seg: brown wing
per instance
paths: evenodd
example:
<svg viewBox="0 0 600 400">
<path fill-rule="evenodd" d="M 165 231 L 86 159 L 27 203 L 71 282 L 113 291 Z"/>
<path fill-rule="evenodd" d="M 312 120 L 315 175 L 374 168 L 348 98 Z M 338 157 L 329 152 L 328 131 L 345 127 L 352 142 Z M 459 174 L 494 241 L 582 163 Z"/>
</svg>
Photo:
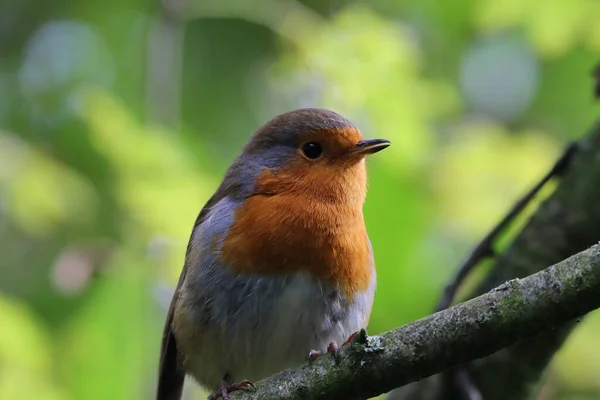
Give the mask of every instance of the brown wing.
<svg viewBox="0 0 600 400">
<path fill-rule="evenodd" d="M 157 393 L 156 400 L 180 400 L 182 393 L 185 374 L 179 358 L 179 353 L 176 341 L 172 331 L 172 324 L 175 308 L 179 295 L 180 289 L 185 279 L 187 267 L 185 263 L 182 271 L 169 308 L 163 332 L 159 369 Z M 194 225 L 194 229 L 203 222 L 207 214 L 211 207 L 227 195 L 227 190 L 219 189 L 208 201 L 199 214 Z"/>
</svg>

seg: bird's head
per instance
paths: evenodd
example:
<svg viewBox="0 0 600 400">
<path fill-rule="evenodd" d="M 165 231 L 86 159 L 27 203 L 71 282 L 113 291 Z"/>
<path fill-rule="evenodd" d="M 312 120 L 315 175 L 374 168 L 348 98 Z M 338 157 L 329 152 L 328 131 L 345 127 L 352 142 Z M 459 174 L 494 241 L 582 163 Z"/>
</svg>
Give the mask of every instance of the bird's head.
<svg viewBox="0 0 600 400">
<path fill-rule="evenodd" d="M 235 177 L 246 176 L 246 182 L 253 184 L 252 194 L 272 195 L 279 194 L 299 195 L 308 199 L 314 198 L 324 201 L 355 201 L 363 203 L 366 191 L 366 176 L 365 157 L 384 149 L 390 145 L 390 141 L 383 139 L 365 139 L 357 127 L 341 115 L 331 111 L 320 109 L 302 109 L 278 115 L 260 128 L 253 136 L 234 165 Z"/>
</svg>

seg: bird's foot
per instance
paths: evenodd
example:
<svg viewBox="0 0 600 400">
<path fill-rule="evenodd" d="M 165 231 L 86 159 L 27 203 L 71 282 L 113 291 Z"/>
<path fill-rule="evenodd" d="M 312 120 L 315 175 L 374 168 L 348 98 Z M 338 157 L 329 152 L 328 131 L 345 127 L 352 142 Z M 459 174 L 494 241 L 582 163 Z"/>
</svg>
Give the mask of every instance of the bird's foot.
<svg viewBox="0 0 600 400">
<path fill-rule="evenodd" d="M 326 352 L 319 350 L 311 350 L 308 355 L 308 360 L 310 364 L 320 356 L 326 353 L 332 353 L 336 364 L 339 363 L 339 351 L 340 347 L 343 347 L 351 343 L 354 338 L 358 332 L 355 332 L 339 347 L 335 341 L 330 342 L 327 348 Z"/>
<path fill-rule="evenodd" d="M 256 389 L 255 385 L 251 382 L 247 380 L 244 380 L 236 383 L 228 384 L 224 379 L 220 384 L 218 389 L 214 390 L 209 396 L 207 400 L 216 400 L 220 398 L 224 400 L 230 400 L 229 394 L 236 391 L 242 390 L 246 390 L 255 391 Z"/>
</svg>

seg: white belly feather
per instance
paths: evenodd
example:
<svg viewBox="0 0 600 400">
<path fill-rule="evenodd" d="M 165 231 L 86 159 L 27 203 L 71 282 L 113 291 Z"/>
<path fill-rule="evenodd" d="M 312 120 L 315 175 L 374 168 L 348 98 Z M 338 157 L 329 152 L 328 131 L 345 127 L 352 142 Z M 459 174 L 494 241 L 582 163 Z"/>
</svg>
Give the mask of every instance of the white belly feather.
<svg viewBox="0 0 600 400">
<path fill-rule="evenodd" d="M 365 327 L 371 310 L 375 288 L 375 271 L 368 291 L 357 295 L 350 301 L 329 284 L 318 282 L 304 274 L 299 274 L 289 277 L 242 278 L 222 269 L 207 268 L 204 272 L 202 288 L 193 289 L 194 279 L 188 283 L 187 297 L 179 299 L 187 312 L 187 323 L 199 325 L 196 334 L 201 336 L 192 349 L 182 349 L 193 354 L 194 363 L 184 363 L 187 371 L 201 383 L 213 389 L 227 373 L 233 381 L 244 379 L 259 380 L 287 368 L 300 365 L 306 361 L 309 350 L 325 350 L 330 340 L 342 344 L 353 333 Z"/>
</svg>

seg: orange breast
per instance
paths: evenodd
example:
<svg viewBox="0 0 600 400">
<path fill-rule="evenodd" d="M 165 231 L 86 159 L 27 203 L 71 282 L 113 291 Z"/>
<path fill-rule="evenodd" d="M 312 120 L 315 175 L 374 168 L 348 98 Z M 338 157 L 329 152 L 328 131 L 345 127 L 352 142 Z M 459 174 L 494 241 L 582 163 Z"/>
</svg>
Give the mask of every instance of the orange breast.
<svg viewBox="0 0 600 400">
<path fill-rule="evenodd" d="M 232 268 L 242 273 L 281 274 L 297 271 L 305 271 L 316 277 L 340 284 L 341 288 L 348 296 L 368 288 L 372 276 L 371 251 L 363 219 L 362 206 L 366 188 L 366 172 L 361 164 L 351 175 L 335 178 L 320 176 L 319 170 L 301 171 L 292 166 L 289 171 L 279 171 L 275 177 L 269 170 L 260 177 L 257 192 L 268 194 L 251 196 L 236 212 L 235 221 L 223 243 L 222 258 Z"/>
</svg>

